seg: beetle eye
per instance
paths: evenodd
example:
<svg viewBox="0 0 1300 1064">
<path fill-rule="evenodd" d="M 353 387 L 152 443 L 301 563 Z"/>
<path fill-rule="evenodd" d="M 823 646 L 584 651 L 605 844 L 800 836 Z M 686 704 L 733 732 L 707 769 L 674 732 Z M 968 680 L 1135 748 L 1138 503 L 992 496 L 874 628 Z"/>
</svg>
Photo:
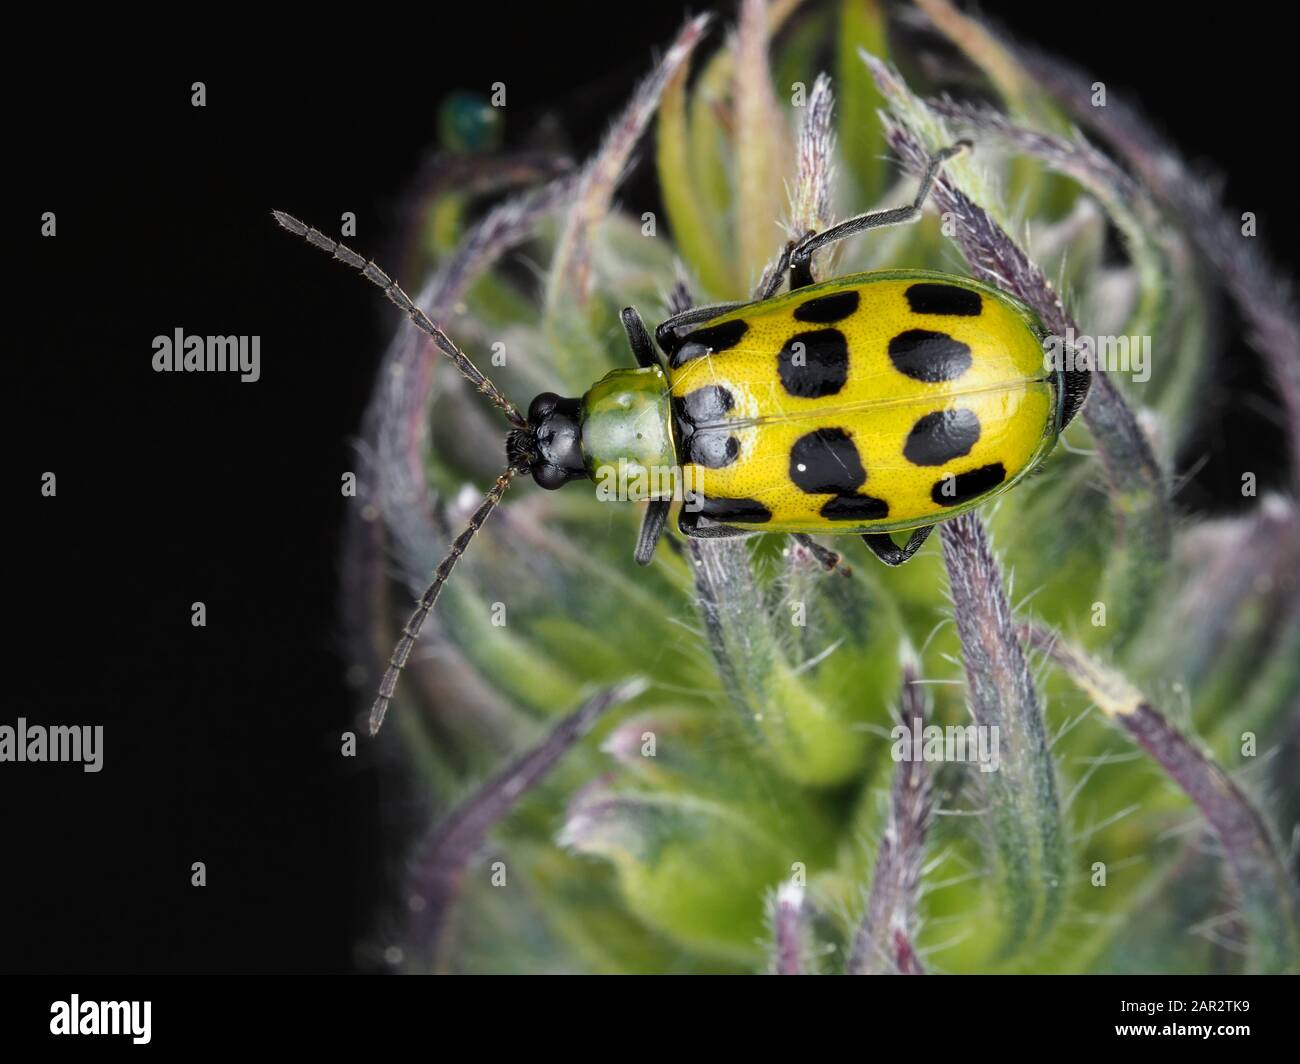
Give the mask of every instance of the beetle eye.
<svg viewBox="0 0 1300 1064">
<path fill-rule="evenodd" d="M 536 396 L 530 405 L 527 417 L 530 424 L 536 425 L 554 411 L 562 397 L 552 392 L 545 392 Z"/>
<path fill-rule="evenodd" d="M 547 462 L 539 462 L 534 465 L 531 471 L 535 482 L 545 490 L 555 490 L 561 487 L 571 479 L 570 475 L 564 470 Z"/>
</svg>

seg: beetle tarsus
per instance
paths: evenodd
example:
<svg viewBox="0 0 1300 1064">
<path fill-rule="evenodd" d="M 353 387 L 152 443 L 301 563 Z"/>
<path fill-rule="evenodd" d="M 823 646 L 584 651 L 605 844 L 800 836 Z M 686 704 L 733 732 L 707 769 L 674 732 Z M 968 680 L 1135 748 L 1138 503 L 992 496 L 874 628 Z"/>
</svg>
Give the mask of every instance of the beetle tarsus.
<svg viewBox="0 0 1300 1064">
<path fill-rule="evenodd" d="M 910 205 L 865 213 L 843 221 L 819 233 L 808 233 L 789 250 L 790 291 L 816 283 L 812 267 L 813 255 L 822 248 L 863 232 L 887 226 L 914 223 L 920 219 L 923 207 L 931 192 L 944 163 L 974 146 L 970 140 L 960 140 L 931 156 L 914 200 Z"/>
<path fill-rule="evenodd" d="M 866 544 L 879 559 L 888 566 L 895 567 L 906 563 L 926 541 L 933 530 L 933 526 L 926 526 L 913 530 L 906 544 L 899 548 L 889 533 L 863 534 L 862 538 Z"/>
</svg>

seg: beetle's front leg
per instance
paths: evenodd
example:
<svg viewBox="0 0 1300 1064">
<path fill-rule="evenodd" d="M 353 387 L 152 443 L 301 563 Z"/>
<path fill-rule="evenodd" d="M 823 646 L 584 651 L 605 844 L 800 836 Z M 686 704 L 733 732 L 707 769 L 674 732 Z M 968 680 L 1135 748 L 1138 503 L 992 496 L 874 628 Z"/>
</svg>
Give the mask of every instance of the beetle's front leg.
<svg viewBox="0 0 1300 1064">
<path fill-rule="evenodd" d="M 671 503 L 667 500 L 653 500 L 648 503 L 642 522 L 634 555 L 636 563 L 643 566 L 650 564 L 665 527 Z"/>
</svg>

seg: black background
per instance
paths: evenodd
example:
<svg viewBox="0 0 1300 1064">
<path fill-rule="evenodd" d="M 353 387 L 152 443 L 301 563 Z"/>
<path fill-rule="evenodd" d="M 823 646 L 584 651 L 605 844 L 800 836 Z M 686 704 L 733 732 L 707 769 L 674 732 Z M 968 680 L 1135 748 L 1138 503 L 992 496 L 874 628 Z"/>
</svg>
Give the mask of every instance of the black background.
<svg viewBox="0 0 1300 1064">
<path fill-rule="evenodd" d="M 404 193 L 435 136 L 436 104 L 450 90 L 508 82 L 507 140 L 519 140 L 544 113 L 555 113 L 581 156 L 682 21 L 678 3 L 617 6 L 529 4 L 431 8 L 390 20 L 275 24 L 212 16 L 185 24 L 50 27 L 58 46 L 29 57 L 33 68 L 11 90 L 11 158 L 20 178 L 7 251 L 21 278 L 6 306 L 20 338 L 8 356 L 18 379 L 12 496 L 22 501 L 7 565 L 19 587 L 6 604 L 17 693 L 0 719 L 106 724 L 105 771 L 93 776 L 72 765 L 1 765 L 0 969 L 15 971 L 340 970 L 371 967 L 358 945 L 372 929 L 390 857 L 378 836 L 382 766 L 338 757 L 338 733 L 355 722 L 339 651 L 337 535 L 344 508 L 338 485 L 373 372 L 397 317 L 372 288 L 276 230 L 267 213 L 275 205 L 330 228 L 344 209 L 360 219 L 354 247 L 377 256 L 396 245 Z M 1261 235 L 1283 261 L 1294 261 L 1286 216 L 1291 180 L 1276 156 L 1285 130 L 1257 77 L 1294 65 L 1289 35 L 1263 28 L 1266 6 L 1237 5 L 1238 21 L 1133 3 L 985 5 L 1029 40 L 1071 56 L 1118 92 L 1133 93 L 1187 152 L 1227 172 L 1229 202 L 1258 212 Z M 1225 393 L 1198 448 L 1208 462 L 1181 500 L 1197 508 L 1228 505 L 1245 457 L 1267 472 L 1275 434 L 1254 354 L 1233 343 Z M 261 334 L 262 380 L 151 372 L 152 338 L 180 326 L 190 333 Z M 58 473 L 58 498 L 39 498 L 40 473 Z M 58 212 L 58 238 L 39 237 L 43 210 Z M 208 887 L 188 885 L 194 860 L 207 862 Z M 208 107 L 190 107 L 192 81 L 207 83 Z M 207 603 L 208 627 L 190 626 L 192 601 Z"/>
</svg>

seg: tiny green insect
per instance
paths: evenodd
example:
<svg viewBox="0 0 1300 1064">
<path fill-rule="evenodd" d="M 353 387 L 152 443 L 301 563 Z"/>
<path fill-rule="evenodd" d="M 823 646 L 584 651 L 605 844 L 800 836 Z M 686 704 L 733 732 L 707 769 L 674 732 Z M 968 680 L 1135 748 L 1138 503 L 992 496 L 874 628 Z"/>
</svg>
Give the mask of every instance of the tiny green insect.
<svg viewBox="0 0 1300 1064">
<path fill-rule="evenodd" d="M 681 501 L 677 527 L 686 537 L 715 538 L 778 532 L 795 536 L 829 570 L 839 565 L 839 556 L 810 539 L 811 534 L 856 534 L 888 566 L 910 560 L 937 524 L 1004 491 L 1038 466 L 1082 405 L 1091 382 L 1090 370 L 1049 364 L 1043 355 L 1047 332 L 1031 310 L 1005 292 L 965 277 L 921 270 L 882 270 L 815 283 L 811 257 L 821 248 L 872 228 L 916 222 L 944 162 L 970 145 L 962 141 L 932 156 L 913 204 L 864 214 L 789 243 L 756 301 L 685 309 L 659 324 L 653 338 L 634 307 L 621 315 L 637 367 L 613 370 L 577 399 L 541 393 L 523 415 L 379 266 L 283 212 L 272 212 L 278 224 L 354 268 L 378 286 L 509 420 L 506 467 L 436 569 L 392 654 L 369 718 L 372 734 L 378 730 L 418 635 L 454 565 L 517 474 L 528 474 L 545 490 L 580 480 L 594 481 L 606 497 L 648 502 L 635 550 L 637 563 L 650 563 L 674 501 Z M 895 531 L 911 532 L 901 548 L 891 536 Z"/>
<path fill-rule="evenodd" d="M 445 99 L 439 108 L 437 117 L 440 143 L 445 149 L 460 153 L 473 153 L 490 151 L 499 147 L 502 136 L 501 110 L 493 107 L 488 99 L 476 93 L 458 91 Z"/>
</svg>

